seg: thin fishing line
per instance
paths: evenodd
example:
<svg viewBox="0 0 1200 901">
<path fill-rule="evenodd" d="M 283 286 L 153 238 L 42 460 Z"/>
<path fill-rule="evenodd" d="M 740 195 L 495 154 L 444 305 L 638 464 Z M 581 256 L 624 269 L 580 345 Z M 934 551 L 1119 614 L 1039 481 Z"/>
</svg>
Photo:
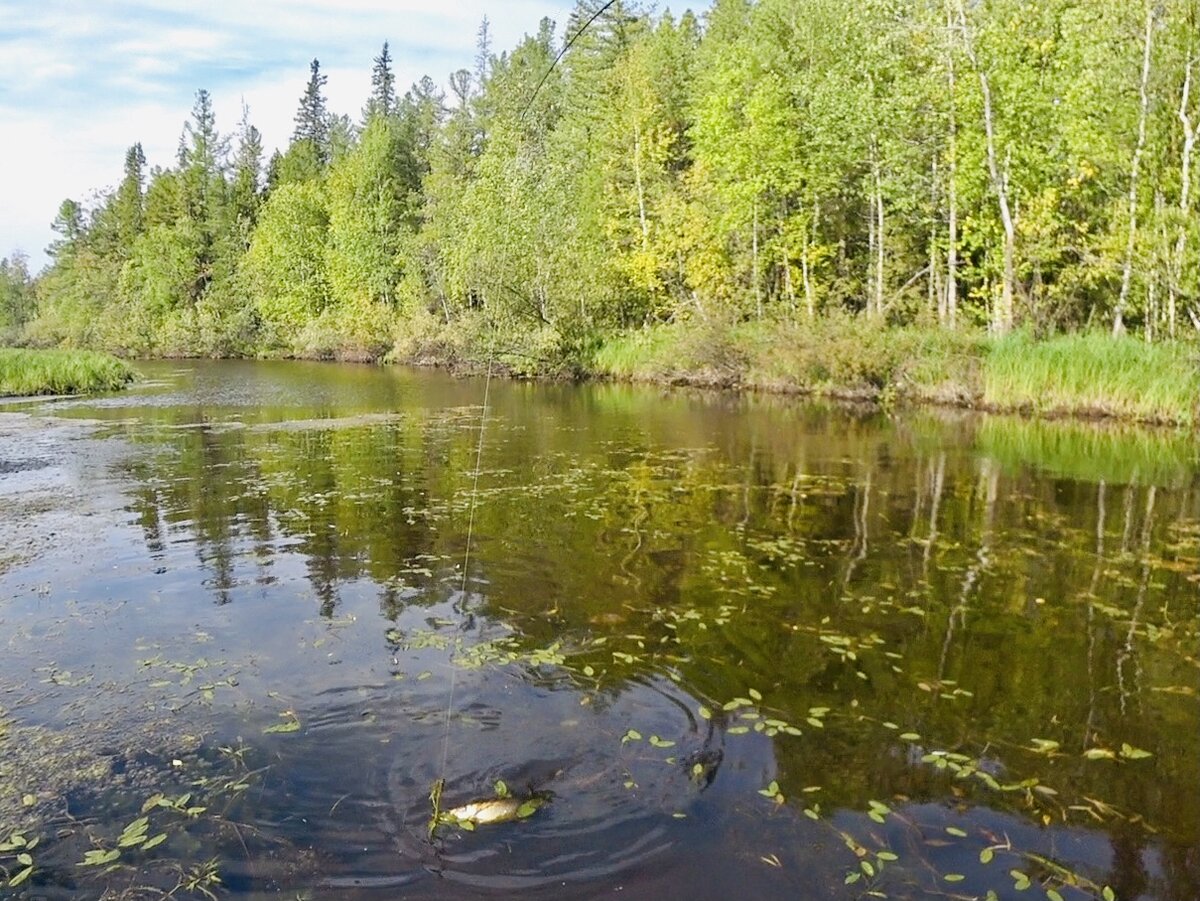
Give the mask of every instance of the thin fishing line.
<svg viewBox="0 0 1200 901">
<path fill-rule="evenodd" d="M 495 345 L 495 327 L 493 323 L 489 350 L 484 392 L 469 509 L 469 515 L 460 594 L 465 600 L 469 571 L 469 566 L 484 441 Z M 430 832 L 435 828 L 440 811 L 440 799 L 448 762 L 448 753 L 458 668 L 451 659 L 451 674 L 444 728 L 442 758 L 439 777 L 431 794 L 433 809 Z M 606 0 L 566 42 L 539 81 L 520 115 L 521 120 L 527 114 L 538 94 L 559 63 L 578 39 L 599 17 L 616 4 L 617 0 Z"/>
<path fill-rule="evenodd" d="M 559 52 L 536 86 L 529 100 L 520 115 L 521 120 L 527 114 L 538 94 L 558 64 L 580 36 L 605 12 L 610 8 L 615 5 L 618 0 L 608 0 L 572 35 Z"/>
<path fill-rule="evenodd" d="M 460 594 L 465 601 L 469 572 L 469 566 L 477 501 L 478 486 L 479 482 L 492 374 L 495 343 L 495 331 L 493 327 L 489 348 L 482 409 L 480 417 L 479 434 L 470 500 L 468 525 Z M 451 719 L 453 708 L 458 668 L 451 659 L 451 673 L 448 702 L 445 719 L 442 760 L 439 781 L 444 781 L 448 758 Z"/>
</svg>

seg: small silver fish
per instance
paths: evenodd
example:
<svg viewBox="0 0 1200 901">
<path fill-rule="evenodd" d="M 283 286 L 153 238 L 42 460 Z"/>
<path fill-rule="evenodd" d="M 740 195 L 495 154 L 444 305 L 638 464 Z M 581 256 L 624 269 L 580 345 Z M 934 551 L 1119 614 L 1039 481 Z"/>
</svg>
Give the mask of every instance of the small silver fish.
<svg viewBox="0 0 1200 901">
<path fill-rule="evenodd" d="M 445 811 L 444 816 L 448 821 L 461 825 L 488 825 L 509 822 L 529 817 L 546 803 L 546 799 L 536 795 L 528 798 L 508 797 L 476 800 Z"/>
</svg>

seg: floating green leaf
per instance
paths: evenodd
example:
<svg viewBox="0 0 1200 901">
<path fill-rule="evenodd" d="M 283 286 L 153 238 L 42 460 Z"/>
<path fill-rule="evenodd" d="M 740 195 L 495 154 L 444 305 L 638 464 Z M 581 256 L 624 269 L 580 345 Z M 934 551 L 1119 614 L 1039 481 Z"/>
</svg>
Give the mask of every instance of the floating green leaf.
<svg viewBox="0 0 1200 901">
<path fill-rule="evenodd" d="M 110 851 L 106 851 L 102 849 L 96 849 L 85 852 L 84 860 L 76 865 L 79 866 L 101 866 L 112 862 L 116 860 L 120 857 L 120 851 L 115 849 Z"/>
<path fill-rule="evenodd" d="M 1120 754 L 1121 757 L 1130 760 L 1147 758 L 1152 756 L 1151 752 L 1131 746 L 1127 743 L 1122 743 Z"/>
</svg>

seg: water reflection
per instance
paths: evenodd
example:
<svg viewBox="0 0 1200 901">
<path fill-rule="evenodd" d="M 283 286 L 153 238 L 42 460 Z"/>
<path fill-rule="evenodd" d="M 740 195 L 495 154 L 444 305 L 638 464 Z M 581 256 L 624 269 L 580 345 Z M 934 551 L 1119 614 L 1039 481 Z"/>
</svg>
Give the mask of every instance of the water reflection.
<svg viewBox="0 0 1200 901">
<path fill-rule="evenodd" d="M 249 896 L 279 888 L 338 898 L 445 893 L 563 895 L 848 897 L 875 890 L 893 897 L 1020 895 L 1021 878 L 1066 897 L 1191 898 L 1200 895 L 1200 710 L 1197 705 L 1200 503 L 1191 442 L 1170 434 L 921 414 L 891 418 L 758 398 L 672 394 L 610 386 L 492 385 L 468 577 L 462 575 L 482 385 L 390 370 L 296 364 L 190 364 L 149 368 L 161 381 L 132 396 L 52 408 L 58 416 L 91 421 L 123 454 L 79 479 L 116 486 L 125 500 L 107 512 L 103 564 L 52 551 L 3 578 L 15 591 L 34 582 L 114 623 L 105 647 L 84 647 L 68 632 L 38 649 L 128 690 L 143 705 L 193 711 L 201 749 L 242 746 L 261 780 L 223 813 L 249 833 L 212 838 L 228 890 Z M 429 786 L 444 773 L 456 802 L 487 793 L 495 781 L 554 792 L 550 807 L 520 826 L 425 839 Z M 33 706 L 47 724 L 72 723 L 51 700 Z M 18 648 L 1 671 L 13 683 L 31 651 Z M 21 607 L 36 628 L 48 614 Z M 295 721 L 296 732 L 262 732 Z"/>
</svg>

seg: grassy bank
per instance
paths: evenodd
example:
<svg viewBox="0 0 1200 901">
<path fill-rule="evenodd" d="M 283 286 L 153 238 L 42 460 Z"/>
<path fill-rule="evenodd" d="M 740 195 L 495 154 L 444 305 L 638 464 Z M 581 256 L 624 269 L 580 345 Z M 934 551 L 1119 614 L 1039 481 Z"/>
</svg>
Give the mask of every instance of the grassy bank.
<svg viewBox="0 0 1200 901">
<path fill-rule="evenodd" d="M 1185 343 L 1148 344 L 1138 338 L 1094 334 L 1061 336 L 1039 341 L 1020 333 L 1001 339 L 916 328 L 890 328 L 846 316 L 808 325 L 744 324 L 723 328 L 712 326 L 663 327 L 618 335 L 602 345 L 592 358 L 591 371 L 600 376 L 638 380 L 731 385 L 834 396 L 941 403 L 1050 416 L 1100 417 L 1187 426 L 1197 424 L 1200 399 L 1200 347 Z"/>
<path fill-rule="evenodd" d="M 135 377 L 134 370 L 122 360 L 107 354 L 89 351 L 57 350 L 35 350 L 0 348 L 0 396 L 23 396 L 53 394 L 77 394 L 116 390 L 125 386 Z"/>
<path fill-rule="evenodd" d="M 1200 347 L 1179 343 L 1149 344 L 1137 338 L 1114 339 L 1103 334 L 1079 334 L 1038 342 L 1021 335 L 990 343 L 982 373 L 981 399 L 987 405 L 1052 415 L 1070 414 L 1195 425 L 1200 401 Z"/>
</svg>

